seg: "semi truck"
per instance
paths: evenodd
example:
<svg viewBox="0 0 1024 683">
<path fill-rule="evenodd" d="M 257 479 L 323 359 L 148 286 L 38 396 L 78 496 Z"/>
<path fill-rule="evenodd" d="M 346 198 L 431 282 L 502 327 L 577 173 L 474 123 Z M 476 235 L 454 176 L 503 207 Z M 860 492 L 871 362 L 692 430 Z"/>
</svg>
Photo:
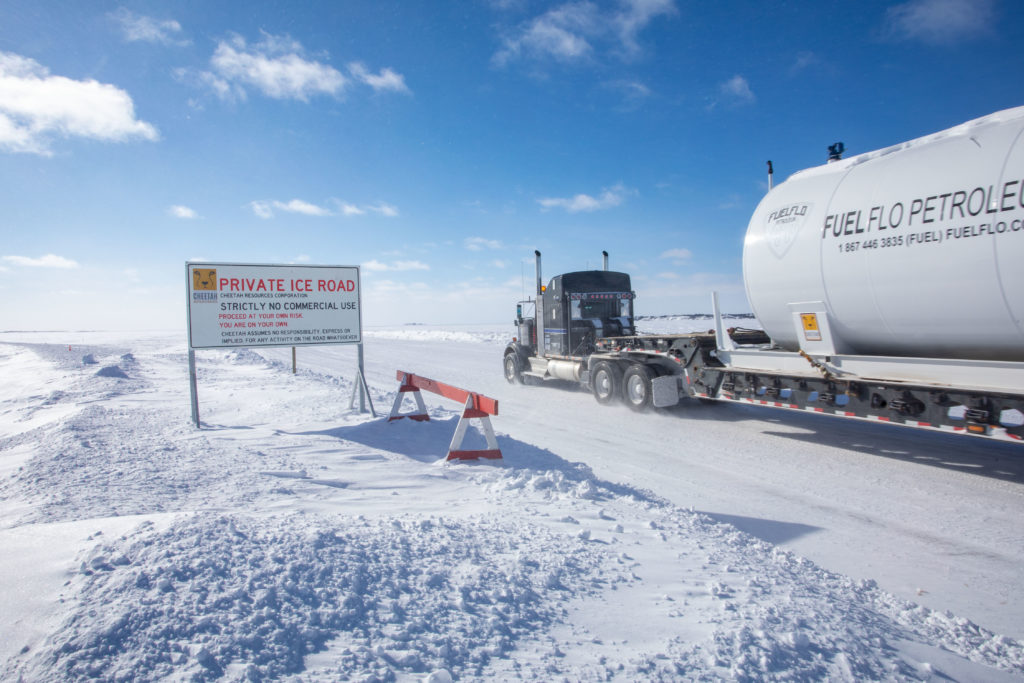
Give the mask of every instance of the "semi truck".
<svg viewBox="0 0 1024 683">
<path fill-rule="evenodd" d="M 637 333 L 630 275 L 609 270 L 605 251 L 603 269 L 564 273 L 543 284 L 540 252 L 536 252 L 536 296 L 517 304 L 517 334 L 503 351 L 504 376 L 511 383 L 573 382 L 590 390 L 601 405 L 622 402 L 636 411 L 673 406 L 686 399 L 763 405 L 1020 442 L 1024 435 L 1024 107 L 998 112 L 910 142 L 846 158 L 798 172 L 769 190 L 750 218 L 743 247 L 743 276 L 747 298 L 760 329 L 726 329 L 715 292 L 710 294 L 715 328 L 703 333 L 655 335 Z"/>
</svg>

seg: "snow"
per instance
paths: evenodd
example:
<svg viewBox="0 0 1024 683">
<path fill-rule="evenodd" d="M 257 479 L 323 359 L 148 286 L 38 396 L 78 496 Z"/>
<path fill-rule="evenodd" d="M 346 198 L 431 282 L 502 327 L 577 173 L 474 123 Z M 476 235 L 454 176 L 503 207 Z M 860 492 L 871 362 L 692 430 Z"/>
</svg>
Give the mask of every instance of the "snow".
<svg viewBox="0 0 1024 683">
<path fill-rule="evenodd" d="M 201 430 L 190 424 L 185 334 L 0 333 L 0 628 L 0 679 L 7 680 L 623 680 L 1024 680 L 1024 623 L 1015 598 L 1024 586 L 1024 453 L 1015 445 L 744 406 L 695 404 L 641 415 L 597 404 L 587 393 L 564 385 L 525 388 L 504 383 L 501 348 L 514 331 L 503 326 L 418 326 L 366 329 L 366 371 L 377 418 L 350 410 L 356 354 L 353 347 L 299 347 L 293 375 L 290 349 L 197 351 Z M 399 368 L 498 398 L 501 413 L 492 420 L 505 458 L 496 464 L 444 462 L 461 407 L 425 392 L 430 422 L 387 421 Z M 710 319 L 676 317 L 641 320 L 641 330 L 665 333 L 710 328 Z"/>
</svg>

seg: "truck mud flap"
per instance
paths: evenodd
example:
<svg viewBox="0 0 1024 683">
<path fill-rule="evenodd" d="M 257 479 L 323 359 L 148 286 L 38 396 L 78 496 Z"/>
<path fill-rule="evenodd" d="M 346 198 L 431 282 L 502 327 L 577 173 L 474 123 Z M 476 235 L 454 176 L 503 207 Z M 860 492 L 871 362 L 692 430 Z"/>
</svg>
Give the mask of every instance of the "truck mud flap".
<svg viewBox="0 0 1024 683">
<path fill-rule="evenodd" d="M 652 402 L 654 406 L 660 408 L 673 406 L 679 403 L 679 377 L 676 375 L 666 375 L 654 378 L 651 382 L 652 390 Z"/>
</svg>

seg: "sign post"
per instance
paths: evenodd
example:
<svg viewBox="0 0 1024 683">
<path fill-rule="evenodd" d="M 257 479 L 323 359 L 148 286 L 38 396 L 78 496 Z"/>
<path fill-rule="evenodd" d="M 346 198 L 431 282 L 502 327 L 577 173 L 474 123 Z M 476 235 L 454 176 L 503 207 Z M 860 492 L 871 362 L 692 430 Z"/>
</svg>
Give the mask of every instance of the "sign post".
<svg viewBox="0 0 1024 683">
<path fill-rule="evenodd" d="M 198 349 L 292 346 L 296 346 L 357 344 L 359 348 L 357 388 L 360 392 L 360 412 L 366 412 L 362 392 L 367 392 L 363 371 L 360 272 L 358 266 L 329 266 L 187 262 L 188 330 L 191 393 L 193 422 L 200 427 L 194 352 Z"/>
<path fill-rule="evenodd" d="M 193 422 L 197 428 L 200 426 L 200 420 L 198 408 L 197 387 L 197 382 L 195 358 L 195 351 L 190 347 L 188 352 L 189 368 L 190 387 L 191 405 L 191 413 Z"/>
</svg>

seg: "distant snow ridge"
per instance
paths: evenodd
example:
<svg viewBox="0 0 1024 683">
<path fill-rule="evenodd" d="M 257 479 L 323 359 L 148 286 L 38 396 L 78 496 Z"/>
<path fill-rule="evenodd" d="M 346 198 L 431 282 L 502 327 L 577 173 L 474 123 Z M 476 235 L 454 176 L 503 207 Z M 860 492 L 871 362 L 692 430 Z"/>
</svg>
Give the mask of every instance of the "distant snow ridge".
<svg viewBox="0 0 1024 683">
<path fill-rule="evenodd" d="M 297 378 L 304 378 L 313 379 L 325 385 L 347 389 L 351 389 L 352 384 L 350 380 L 336 374 L 327 374 L 304 367 L 299 362 L 293 374 L 291 361 L 285 361 L 265 355 L 267 349 L 261 349 L 262 352 L 245 349 L 232 349 L 224 353 L 224 357 L 230 364 L 240 366 L 255 366 L 269 369 Z"/>
<path fill-rule="evenodd" d="M 714 315 L 710 313 L 691 313 L 687 314 L 640 315 L 635 316 L 635 321 L 666 320 L 714 320 Z M 735 314 L 723 313 L 722 318 L 726 320 L 756 320 L 755 316 L 751 313 L 743 313 Z"/>
<path fill-rule="evenodd" d="M 399 329 L 364 330 L 364 336 L 368 338 L 419 341 L 436 341 L 477 343 L 506 342 L 514 329 L 510 324 L 508 333 L 496 331 L 455 331 L 448 329 L 439 329 L 411 326 Z"/>
<path fill-rule="evenodd" d="M 337 677 L 363 676 L 392 681 L 396 672 L 423 675 L 443 670 L 459 675 L 480 675 L 490 658 L 508 655 L 516 640 L 564 618 L 564 601 L 596 591 L 594 577 L 605 554 L 581 541 L 574 544 L 542 527 L 518 523 L 513 525 L 486 518 L 453 521 L 412 517 L 379 520 L 353 519 L 341 528 L 321 528 L 300 516 L 258 521 L 239 516 L 183 519 L 162 533 L 148 526 L 113 544 L 96 546 L 82 561 L 80 607 L 28 669 L 72 679 L 151 680 L 171 676 L 179 680 L 262 679 L 303 671 L 304 658 L 339 637 L 345 644 Z"/>
<path fill-rule="evenodd" d="M 272 366 L 276 365 L 280 366 L 283 364 L 268 361 L 262 356 L 256 352 L 248 348 L 229 349 L 224 353 L 227 360 L 233 364 L 240 365 L 265 365 Z"/>
</svg>

